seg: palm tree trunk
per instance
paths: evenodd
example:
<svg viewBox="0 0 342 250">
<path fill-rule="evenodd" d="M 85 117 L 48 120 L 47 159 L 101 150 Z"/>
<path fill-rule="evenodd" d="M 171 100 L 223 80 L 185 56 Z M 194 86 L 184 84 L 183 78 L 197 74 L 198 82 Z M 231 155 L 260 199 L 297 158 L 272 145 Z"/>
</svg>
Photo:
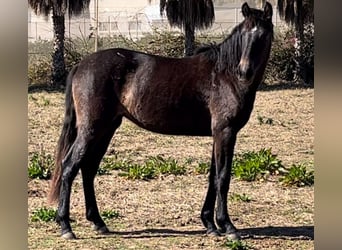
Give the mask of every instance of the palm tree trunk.
<svg viewBox="0 0 342 250">
<path fill-rule="evenodd" d="M 195 45 L 194 46 L 195 40 L 195 34 L 194 27 L 191 27 L 191 25 L 186 25 L 185 28 L 185 56 L 189 56 L 193 55 L 193 53 Z"/>
<path fill-rule="evenodd" d="M 304 33 L 304 28 L 303 23 L 302 25 L 298 25 L 298 27 L 296 27 L 296 34 L 295 32 L 296 38 L 296 47 L 295 56 L 296 68 L 295 77 L 300 84 L 308 84 L 308 74 L 305 62 L 304 53 L 304 46 L 303 46 L 305 42 Z"/>
<path fill-rule="evenodd" d="M 52 59 L 52 75 L 51 84 L 56 87 L 61 86 L 59 85 L 64 85 L 66 74 L 65 64 L 64 57 L 64 46 L 65 24 L 65 20 L 64 15 L 58 15 L 54 13 L 52 17 L 53 22 L 54 36 L 54 45 Z"/>
</svg>

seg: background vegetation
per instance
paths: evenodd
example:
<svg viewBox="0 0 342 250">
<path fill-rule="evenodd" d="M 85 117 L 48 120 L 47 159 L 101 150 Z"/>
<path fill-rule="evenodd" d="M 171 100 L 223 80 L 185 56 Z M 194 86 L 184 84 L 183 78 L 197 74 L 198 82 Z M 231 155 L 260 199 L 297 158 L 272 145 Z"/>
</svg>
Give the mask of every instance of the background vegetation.
<svg viewBox="0 0 342 250">
<path fill-rule="evenodd" d="M 97 48 L 102 49 L 117 47 L 127 48 L 154 54 L 173 57 L 183 57 L 184 35 L 177 32 L 155 30 L 137 41 L 122 36 L 106 37 L 100 37 Z M 275 37 L 270 58 L 265 75 L 265 81 L 268 85 L 274 82 L 290 82 L 295 81 L 295 70 L 296 64 L 294 60 L 295 56 L 294 32 L 293 29 L 280 26 L 275 28 Z M 51 75 L 51 64 L 52 42 L 41 40 L 33 43 L 29 43 L 28 78 L 29 85 L 50 83 Z M 69 39 L 65 41 L 65 58 L 67 72 L 85 56 L 93 52 L 94 46 L 94 40 L 86 37 L 79 37 L 75 39 Z M 304 49 L 304 54 L 306 66 L 311 74 L 313 80 L 314 58 L 314 32 L 311 26 L 307 25 L 305 31 L 306 42 Z M 195 41 L 197 47 L 203 44 L 214 43 L 218 43 L 226 37 L 226 34 L 212 36 L 198 36 Z"/>
</svg>

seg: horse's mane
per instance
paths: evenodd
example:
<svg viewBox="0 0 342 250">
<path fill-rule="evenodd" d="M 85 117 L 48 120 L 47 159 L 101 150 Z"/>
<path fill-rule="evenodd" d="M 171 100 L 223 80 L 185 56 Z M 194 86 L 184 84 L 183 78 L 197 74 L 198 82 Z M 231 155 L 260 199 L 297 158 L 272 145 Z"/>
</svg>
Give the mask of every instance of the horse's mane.
<svg viewBox="0 0 342 250">
<path fill-rule="evenodd" d="M 221 43 L 217 44 L 215 43 L 203 45 L 199 47 L 194 51 L 194 55 L 202 54 L 211 62 L 215 63 L 217 70 L 221 71 L 228 68 L 231 69 L 235 67 L 238 63 L 241 56 L 241 35 L 240 37 L 242 23 L 235 27 L 229 35 Z"/>
</svg>

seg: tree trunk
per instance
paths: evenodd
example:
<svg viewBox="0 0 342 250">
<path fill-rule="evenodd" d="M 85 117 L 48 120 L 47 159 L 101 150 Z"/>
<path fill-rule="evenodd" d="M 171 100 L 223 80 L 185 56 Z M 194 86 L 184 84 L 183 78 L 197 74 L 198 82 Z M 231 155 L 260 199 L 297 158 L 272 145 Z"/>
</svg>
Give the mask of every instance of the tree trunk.
<svg viewBox="0 0 342 250">
<path fill-rule="evenodd" d="M 66 73 L 64 57 L 64 46 L 65 24 L 65 20 L 64 15 L 59 15 L 53 14 L 52 18 L 53 22 L 54 38 L 54 45 L 52 59 L 52 76 L 51 83 L 54 87 L 58 87 L 62 85 L 65 85 L 65 81 Z"/>
<path fill-rule="evenodd" d="M 195 44 L 195 36 L 194 27 L 191 27 L 191 25 L 186 25 L 185 28 L 185 56 L 189 56 L 193 55 Z"/>
<path fill-rule="evenodd" d="M 303 1 L 301 1 L 297 0 L 295 6 L 297 10 L 297 14 L 295 21 L 295 25 L 296 47 L 295 56 L 296 68 L 295 77 L 299 84 L 309 84 L 308 81 L 309 81 L 308 76 L 308 71 L 307 66 L 305 60 L 305 49 L 304 24 L 304 20 L 303 5 Z"/>
<path fill-rule="evenodd" d="M 304 26 L 305 25 L 301 24 L 296 27 L 295 36 L 296 34 L 296 43 L 295 48 L 296 46 L 295 57 L 296 67 L 295 78 L 298 82 L 300 84 L 309 84 L 308 81 L 308 75 L 304 57 L 304 46 L 303 46 L 305 42 L 304 35 Z"/>
</svg>

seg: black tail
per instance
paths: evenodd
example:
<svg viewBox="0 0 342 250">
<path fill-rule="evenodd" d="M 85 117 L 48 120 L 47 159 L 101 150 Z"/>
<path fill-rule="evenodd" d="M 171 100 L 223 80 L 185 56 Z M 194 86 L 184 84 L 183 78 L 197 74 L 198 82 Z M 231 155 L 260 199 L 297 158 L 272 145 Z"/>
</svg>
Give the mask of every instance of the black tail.
<svg viewBox="0 0 342 250">
<path fill-rule="evenodd" d="M 61 184 L 62 166 L 62 161 L 65 156 L 68 152 L 70 148 L 75 140 L 77 135 L 76 122 L 76 116 L 74 107 L 74 103 L 72 93 L 72 80 L 75 73 L 77 69 L 77 65 L 72 68 L 69 74 L 66 81 L 65 100 L 65 115 L 64 122 L 61 134 L 58 142 L 56 156 L 55 164 L 55 168 L 52 179 L 51 184 L 49 196 L 49 202 L 54 202 L 59 199 L 60 189 Z"/>
</svg>

